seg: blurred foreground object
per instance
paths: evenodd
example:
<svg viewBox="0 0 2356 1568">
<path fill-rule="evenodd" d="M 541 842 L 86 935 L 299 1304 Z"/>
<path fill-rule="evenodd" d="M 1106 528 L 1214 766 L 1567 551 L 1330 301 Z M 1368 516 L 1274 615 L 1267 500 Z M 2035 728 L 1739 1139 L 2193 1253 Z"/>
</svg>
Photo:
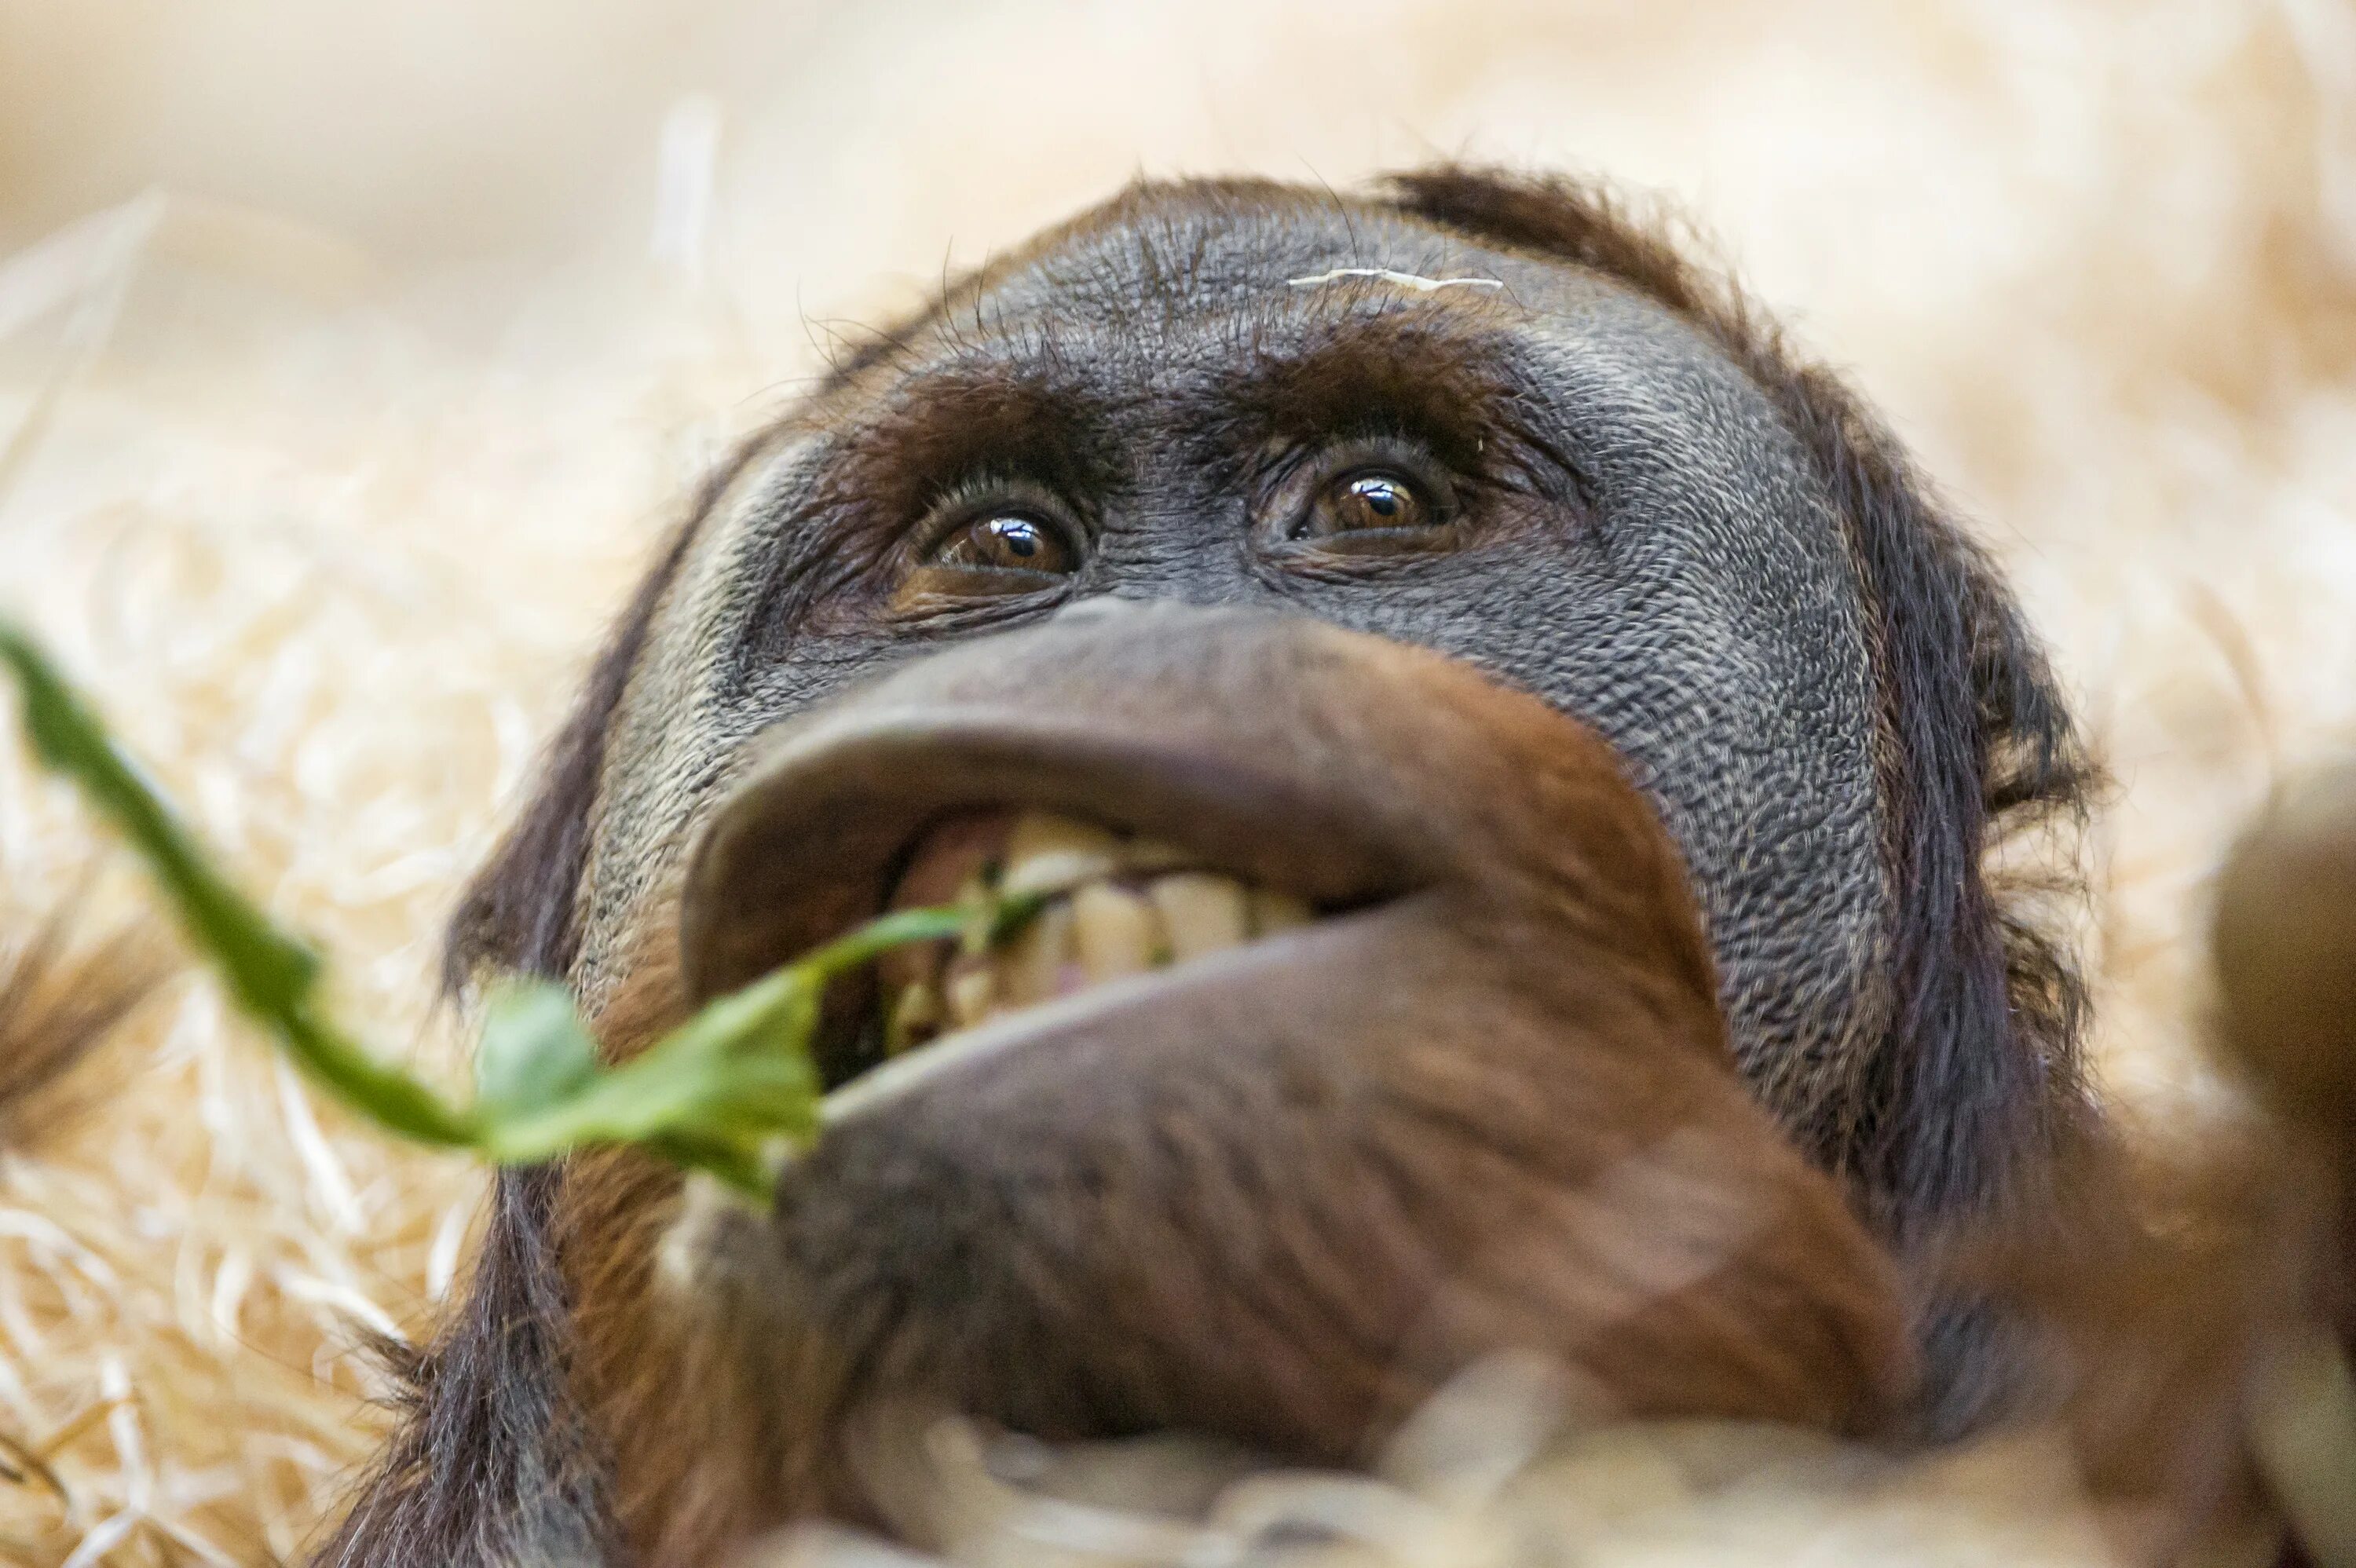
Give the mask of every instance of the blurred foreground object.
<svg viewBox="0 0 2356 1568">
<path fill-rule="evenodd" d="M 2356 1563 L 2356 1392 L 2349 1371 L 2356 1343 L 2356 763 L 2344 763 L 2289 787 L 2237 845 L 2220 879 L 2213 936 L 2220 1001 L 2219 1038 L 2292 1140 L 2286 1157 L 2316 1173 L 2311 1193 L 2323 1273 L 2315 1285 L 2328 1328 L 2296 1338 L 2260 1372 L 2252 1418 L 2257 1456 L 2316 1561 L 2334 1566 Z"/>
<path fill-rule="evenodd" d="M 1365 1475 L 1279 1470 L 1237 1474 L 1231 1456 L 1157 1438 L 1055 1450 L 959 1419 L 904 1413 L 868 1433 L 867 1467 L 894 1531 L 935 1544 L 940 1556 L 919 1556 L 830 1526 L 795 1531 L 747 1555 L 734 1568 L 1508 1568 L 1556 1561 L 1607 1568 L 1652 1564 L 1967 1565 L 2052 1568 L 2121 1561 L 2077 1479 L 2067 1445 L 2051 1430 L 2011 1434 L 1911 1459 L 1873 1452 L 1791 1426 L 1708 1420 L 1586 1424 L 1544 1367 L 1509 1356 L 1472 1369 L 1430 1402 Z"/>
<path fill-rule="evenodd" d="M 2312 776 L 2287 790 L 2237 845 L 2220 878 L 2213 939 L 2222 1005 L 2221 1042 L 2252 1074 L 2274 1112 L 2336 1155 L 2343 1182 L 2356 1175 L 2349 1130 L 2356 1111 L 2356 763 Z"/>
</svg>

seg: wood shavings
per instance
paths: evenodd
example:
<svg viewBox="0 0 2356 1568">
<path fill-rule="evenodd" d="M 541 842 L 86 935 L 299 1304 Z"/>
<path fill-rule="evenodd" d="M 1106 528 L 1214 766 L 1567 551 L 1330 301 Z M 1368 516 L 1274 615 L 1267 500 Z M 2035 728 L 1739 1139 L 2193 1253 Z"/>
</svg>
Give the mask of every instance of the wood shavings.
<svg viewBox="0 0 2356 1568">
<path fill-rule="evenodd" d="M 1317 286 L 1346 279 L 1361 279 L 1379 282 L 1429 294 L 1451 286 L 1502 290 L 1505 285 L 1499 280 L 1471 276 L 1433 278 L 1382 268 L 1337 268 L 1320 273 L 1288 280 L 1288 286 L 1297 288 Z"/>
<path fill-rule="evenodd" d="M 905 1410 L 877 1412 L 858 1435 L 855 1461 L 893 1526 L 930 1551 L 912 1553 L 835 1527 L 787 1531 L 751 1552 L 736 1568 L 1502 1568 L 1559 1557 L 1596 1568 L 1659 1568 L 1697 1563 L 1857 1568 L 1899 1561 L 1926 1568 L 1986 1564 L 2085 1568 L 2113 1561 L 2102 1521 L 2078 1488 L 2064 1437 L 2037 1429 L 1910 1458 L 1850 1447 L 1816 1433 L 1769 1425 L 1702 1420 L 1586 1424 L 1553 1399 L 1569 1386 L 1515 1357 L 1472 1368 L 1438 1395 L 1420 1431 L 1392 1445 L 1373 1476 L 1261 1468 L 1215 1486 L 1200 1509 L 1109 1509 L 1089 1495 L 1093 1485 L 1134 1494 L 1142 1467 L 1168 1470 L 1170 1497 L 1201 1488 L 1207 1456 L 1162 1440 L 1073 1445 L 1037 1465 L 1025 1443 L 958 1418 Z M 1488 1407 L 1505 1418 L 1488 1430 L 1472 1416 Z M 1489 1483 L 1468 1490 L 1457 1483 L 1476 1475 Z"/>
</svg>

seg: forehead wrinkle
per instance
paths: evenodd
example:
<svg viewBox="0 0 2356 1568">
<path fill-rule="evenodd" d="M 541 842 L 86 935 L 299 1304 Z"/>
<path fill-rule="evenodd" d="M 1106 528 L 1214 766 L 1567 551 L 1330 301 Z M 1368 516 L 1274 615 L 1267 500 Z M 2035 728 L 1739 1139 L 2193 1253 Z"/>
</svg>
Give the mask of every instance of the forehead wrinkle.
<svg viewBox="0 0 2356 1568">
<path fill-rule="evenodd" d="M 930 314 L 906 325 L 865 379 L 877 397 L 893 400 L 906 381 L 962 362 L 1021 367 L 1025 374 L 1084 372 L 1087 394 L 1107 407 L 1175 389 L 1173 376 L 1196 381 L 1304 338 L 1329 323 L 1394 317 L 1484 322 L 1502 332 L 1584 315 L 1603 299 L 1640 300 L 1632 288 L 1581 266 L 1485 246 L 1476 239 L 1408 213 L 1306 191 L 1177 187 L 1136 192 L 951 286 Z M 1494 277 L 1504 287 L 1417 293 L 1376 278 L 1342 277 L 1312 287 L 1291 287 L 1291 279 L 1354 266 L 1424 275 Z"/>
<path fill-rule="evenodd" d="M 1128 199 L 985 280 L 986 291 L 1025 315 L 1047 307 L 1103 325 L 1134 321 L 1141 307 L 1169 319 L 1237 310 L 1284 290 L 1290 278 L 1326 266 L 1384 263 L 1403 267 L 1459 249 L 1462 240 L 1415 219 L 1375 208 L 1349 209 L 1296 193 L 1194 191 L 1182 187 L 1150 199 Z"/>
<path fill-rule="evenodd" d="M 1014 361 L 1087 364 L 1091 391 L 1106 399 L 1168 388 L 1173 370 L 1206 375 L 1277 352 L 1301 352 L 1318 336 L 1379 321 L 1430 322 L 1440 331 L 1479 322 L 1483 333 L 1511 326 L 1531 314 L 1510 290 L 1464 291 L 1462 297 L 1406 292 L 1373 280 L 1342 280 L 1331 288 L 1292 289 L 1280 264 L 1259 269 L 1266 285 L 1202 295 L 1182 273 L 1203 265 L 1199 252 L 1174 257 L 1151 237 L 1141 237 L 1137 258 L 1102 251 L 1085 258 L 1087 283 L 1098 298 L 1075 297 L 1076 271 L 1064 271 L 1048 285 L 996 317 L 997 352 Z M 1112 381 L 1131 379 L 1140 384 L 1118 389 Z"/>
<path fill-rule="evenodd" d="M 821 397 L 845 390 L 884 365 L 902 363 L 931 344 L 989 335 L 997 321 L 1052 314 L 1102 330 L 1136 332 L 1144 305 L 1155 320 L 1174 329 L 1188 320 L 1213 313 L 1248 314 L 1293 278 L 1342 268 L 1368 267 L 1427 276 L 1472 274 L 1498 279 L 1514 293 L 1537 309 L 1567 294 L 1640 292 L 1591 269 L 1508 247 L 1495 249 L 1463 230 L 1377 200 L 1250 179 L 1141 184 L 950 283 L 930 304 L 880 332 L 836 365 L 821 385 Z"/>
<path fill-rule="evenodd" d="M 1462 363 L 1467 352 L 1493 352 L 1498 337 L 1523 314 L 1464 308 L 1430 295 L 1403 294 L 1376 287 L 1312 310 L 1274 313 L 1262 333 L 1259 359 L 1296 368 L 1313 368 L 1319 361 L 1350 362 L 1382 356 L 1400 363 L 1420 363 L 1437 371 Z"/>
<path fill-rule="evenodd" d="M 1512 346 L 1533 314 L 1506 290 L 1416 294 L 1368 280 L 1343 280 L 1332 287 L 1297 291 L 1280 283 L 1237 307 L 1076 320 L 1061 295 L 1044 293 L 1028 315 L 985 307 L 974 317 L 985 326 L 911 347 L 911 362 L 876 390 L 878 412 L 853 444 L 876 453 L 887 438 L 864 433 L 907 417 L 924 435 L 905 450 L 929 454 L 916 468 L 939 475 L 990 451 L 1005 452 L 988 433 L 1024 429 L 1020 419 L 974 418 L 971 406 L 1035 398 L 1051 420 L 1029 427 L 1024 443 L 1036 456 L 1041 437 L 1086 455 L 1129 409 L 1174 400 L 1192 424 L 1221 427 L 1240 412 L 1298 430 L 1387 415 L 1419 423 L 1463 425 L 1521 379 Z M 1136 261 L 1125 245 L 1090 253 L 1084 263 L 1097 271 Z M 1452 412 L 1439 406 L 1452 398 L 1463 406 Z"/>
</svg>

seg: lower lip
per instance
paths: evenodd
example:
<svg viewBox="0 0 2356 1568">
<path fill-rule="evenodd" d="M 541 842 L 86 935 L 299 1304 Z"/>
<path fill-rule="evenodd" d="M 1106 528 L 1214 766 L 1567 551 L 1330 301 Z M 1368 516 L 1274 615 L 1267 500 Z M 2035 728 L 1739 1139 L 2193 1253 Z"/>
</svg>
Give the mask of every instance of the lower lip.
<svg viewBox="0 0 2356 1568">
<path fill-rule="evenodd" d="M 819 1107 L 822 1125 L 832 1126 L 872 1113 L 948 1075 L 980 1066 L 1017 1050 L 1084 1029 L 1104 1029 L 1121 1015 L 1143 1007 L 1171 1001 L 1175 992 L 1212 987 L 1229 997 L 1246 996 L 1254 973 L 1273 966 L 1290 967 L 1309 959 L 1308 949 L 1350 939 L 1373 910 L 1327 918 L 1199 959 L 1096 985 L 1076 994 L 1029 1007 L 957 1031 L 873 1067 L 827 1094 Z"/>
</svg>

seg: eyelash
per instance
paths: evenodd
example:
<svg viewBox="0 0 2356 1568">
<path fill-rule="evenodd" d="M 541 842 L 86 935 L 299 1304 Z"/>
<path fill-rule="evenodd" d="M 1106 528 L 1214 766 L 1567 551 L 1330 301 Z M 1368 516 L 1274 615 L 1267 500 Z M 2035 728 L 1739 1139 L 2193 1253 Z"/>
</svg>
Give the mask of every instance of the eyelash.
<svg viewBox="0 0 2356 1568">
<path fill-rule="evenodd" d="M 1415 482 L 1436 504 L 1443 521 L 1452 520 L 1463 512 L 1467 496 L 1479 486 L 1480 479 L 1440 459 L 1427 443 L 1405 434 L 1376 433 L 1326 443 L 1304 442 L 1281 453 L 1261 476 L 1254 504 L 1255 513 L 1285 528 L 1327 487 L 1362 472 L 1391 471 Z"/>
<path fill-rule="evenodd" d="M 927 561 L 965 528 L 994 513 L 1012 512 L 1035 514 L 1069 535 L 1075 546 L 1085 542 L 1085 532 L 1073 521 L 1068 502 L 1055 490 L 1023 476 L 993 474 L 987 470 L 963 477 L 938 495 L 913 530 L 915 558 Z"/>
</svg>

